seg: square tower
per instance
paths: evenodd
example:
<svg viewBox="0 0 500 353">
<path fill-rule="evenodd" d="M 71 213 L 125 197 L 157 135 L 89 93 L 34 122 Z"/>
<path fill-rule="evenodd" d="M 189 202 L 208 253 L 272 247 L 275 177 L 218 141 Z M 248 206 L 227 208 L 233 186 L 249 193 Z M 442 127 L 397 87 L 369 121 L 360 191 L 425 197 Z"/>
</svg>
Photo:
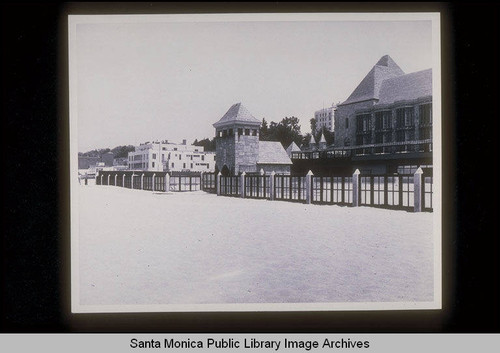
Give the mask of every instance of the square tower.
<svg viewBox="0 0 500 353">
<path fill-rule="evenodd" d="M 232 106 L 220 120 L 212 125 L 216 130 L 216 168 L 224 174 L 233 175 L 237 175 L 243 172 L 256 172 L 259 153 L 259 135 L 260 121 L 255 118 L 241 103 L 237 103 Z"/>
</svg>

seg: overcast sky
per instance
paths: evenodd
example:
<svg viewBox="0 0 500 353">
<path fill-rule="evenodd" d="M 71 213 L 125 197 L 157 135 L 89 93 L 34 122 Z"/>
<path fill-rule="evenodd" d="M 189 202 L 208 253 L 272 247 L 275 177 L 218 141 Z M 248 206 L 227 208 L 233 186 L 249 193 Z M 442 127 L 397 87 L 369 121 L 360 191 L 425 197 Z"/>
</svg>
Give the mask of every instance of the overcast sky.
<svg viewBox="0 0 500 353">
<path fill-rule="evenodd" d="M 388 53 L 406 73 L 432 68 L 432 34 L 431 21 L 371 21 L 191 22 L 163 22 L 156 19 L 154 23 L 145 23 L 81 23 L 76 25 L 73 59 L 70 63 L 70 74 L 74 79 L 77 99 L 76 118 L 79 151 L 133 144 L 147 141 L 167 139 L 174 142 L 214 137 L 212 124 L 220 119 L 232 104 L 241 102 L 256 118 L 279 122 L 285 116 L 297 116 L 300 120 L 302 134 L 310 131 L 309 121 L 317 110 L 345 100 L 379 59 Z"/>
</svg>

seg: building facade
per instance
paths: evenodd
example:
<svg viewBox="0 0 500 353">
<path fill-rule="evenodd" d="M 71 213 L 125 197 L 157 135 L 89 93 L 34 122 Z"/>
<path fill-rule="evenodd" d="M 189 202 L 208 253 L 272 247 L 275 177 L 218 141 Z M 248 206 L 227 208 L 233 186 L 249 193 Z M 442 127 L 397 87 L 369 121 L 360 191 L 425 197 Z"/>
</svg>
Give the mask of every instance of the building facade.
<svg viewBox="0 0 500 353">
<path fill-rule="evenodd" d="M 241 173 L 255 173 L 262 170 L 267 173 L 274 171 L 281 174 L 289 174 L 292 162 L 279 142 L 265 141 L 259 141 L 259 137 L 260 121 L 253 116 L 241 103 L 235 103 L 220 120 L 213 124 L 216 131 L 216 168 L 225 175 L 237 175 Z"/>
<path fill-rule="evenodd" d="M 158 171 L 183 171 L 206 172 L 213 172 L 215 167 L 215 152 L 205 152 L 203 146 L 199 146 L 187 145 L 184 139 L 182 144 L 173 143 L 166 141 L 159 141 L 143 143 L 136 147 L 134 152 L 128 152 L 128 170 Z"/>
<path fill-rule="evenodd" d="M 405 74 L 387 54 L 386 56 L 382 57 L 353 92 L 346 101 L 338 105 L 335 120 L 335 147 L 363 146 L 377 144 L 402 143 L 401 152 L 409 148 L 401 142 L 412 142 L 432 139 L 432 69 Z M 375 148 L 372 153 L 384 153 L 389 151 L 383 148 Z M 359 151 L 363 153 L 369 151 Z"/>
<path fill-rule="evenodd" d="M 292 152 L 293 167 L 291 172 L 301 174 L 311 170 L 315 173 L 351 175 L 357 168 L 364 174 L 390 174 L 394 173 L 411 174 L 420 166 L 428 176 L 432 174 L 433 154 L 433 138 L 432 79 L 432 69 L 424 70 L 406 74 L 393 60 L 390 56 L 384 55 L 373 67 L 345 101 L 337 105 L 334 117 L 334 145 L 322 150 L 318 144 L 317 148 L 302 148 L 302 152 Z M 312 142 L 313 147 L 317 146 Z"/>
<path fill-rule="evenodd" d="M 350 151 L 354 159 L 409 159 L 413 154 L 418 160 L 422 153 L 432 153 L 432 69 L 405 74 L 390 56 L 386 55 L 379 60 L 347 99 L 337 107 L 334 123 L 335 143 L 335 149 L 342 149 Z"/>
<path fill-rule="evenodd" d="M 329 131 L 334 131 L 334 121 L 335 111 L 338 107 L 334 104 L 333 103 L 331 107 L 324 108 L 315 112 L 314 117 L 316 121 L 316 132 L 320 130 L 324 127 Z"/>
</svg>

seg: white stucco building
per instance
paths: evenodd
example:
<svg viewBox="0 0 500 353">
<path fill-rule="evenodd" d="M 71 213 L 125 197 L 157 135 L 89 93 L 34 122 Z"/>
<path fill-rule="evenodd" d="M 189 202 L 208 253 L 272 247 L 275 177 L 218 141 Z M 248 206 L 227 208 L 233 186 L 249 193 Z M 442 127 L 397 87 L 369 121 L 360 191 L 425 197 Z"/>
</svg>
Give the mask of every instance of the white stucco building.
<svg viewBox="0 0 500 353">
<path fill-rule="evenodd" d="M 333 131 L 334 123 L 334 116 L 337 106 L 333 103 L 331 107 L 324 108 L 319 110 L 315 112 L 314 117 L 316 121 L 316 131 L 319 131 L 322 127 L 326 127 L 327 130 L 332 131 Z"/>
<path fill-rule="evenodd" d="M 136 147 L 134 152 L 128 152 L 128 162 L 129 170 L 160 171 L 184 171 L 207 172 L 213 172 L 215 168 L 215 152 L 205 152 L 202 146 L 187 145 L 184 139 L 182 144 L 168 142 L 167 140 L 159 142 L 159 141 L 143 143 Z"/>
</svg>

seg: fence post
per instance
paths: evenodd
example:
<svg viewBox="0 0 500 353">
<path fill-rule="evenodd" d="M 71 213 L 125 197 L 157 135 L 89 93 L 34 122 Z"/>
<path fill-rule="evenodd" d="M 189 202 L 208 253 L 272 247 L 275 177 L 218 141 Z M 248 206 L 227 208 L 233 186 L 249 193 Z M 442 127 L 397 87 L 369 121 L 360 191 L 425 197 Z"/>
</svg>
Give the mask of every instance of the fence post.
<svg viewBox="0 0 500 353">
<path fill-rule="evenodd" d="M 309 170 L 309 171 L 306 175 L 306 202 L 307 204 L 311 204 L 312 198 L 312 192 L 311 188 L 312 184 L 312 178 L 313 174 L 311 170 Z"/>
<path fill-rule="evenodd" d="M 270 187 L 269 185 L 270 199 L 271 201 L 275 199 L 275 174 L 274 170 L 273 170 L 270 175 Z"/>
<path fill-rule="evenodd" d="M 245 198 L 245 178 L 246 174 L 244 171 L 240 176 L 240 196 L 241 198 Z"/>
<path fill-rule="evenodd" d="M 117 186 L 117 178 L 118 174 L 115 174 L 114 186 Z"/>
<path fill-rule="evenodd" d="M 360 173 L 359 169 L 356 169 L 352 176 L 353 192 L 353 204 L 354 208 L 359 206 L 360 194 Z"/>
<path fill-rule="evenodd" d="M 101 187 L 103 184 L 103 176 L 101 173 L 100 183 Z"/>
<path fill-rule="evenodd" d="M 171 174 L 167 173 L 165 175 L 165 192 L 168 192 L 170 189 L 170 175 Z"/>
<path fill-rule="evenodd" d="M 203 173 L 205 172 L 201 171 L 200 174 L 200 190 L 202 191 L 204 190 L 203 183 Z"/>
<path fill-rule="evenodd" d="M 420 166 L 414 174 L 414 212 L 422 212 L 422 181 L 423 171 Z"/>
<path fill-rule="evenodd" d="M 143 180 L 144 178 L 144 174 L 143 172 L 141 176 L 141 180 L 140 189 L 143 190 L 144 188 Z"/>
<path fill-rule="evenodd" d="M 152 176 L 152 191 L 155 191 L 155 180 L 156 174 L 155 172 Z"/>
<path fill-rule="evenodd" d="M 217 175 L 216 180 L 216 184 L 217 196 L 220 196 L 221 192 L 220 194 L 220 179 L 222 174 L 221 173 L 220 171 Z"/>
</svg>

